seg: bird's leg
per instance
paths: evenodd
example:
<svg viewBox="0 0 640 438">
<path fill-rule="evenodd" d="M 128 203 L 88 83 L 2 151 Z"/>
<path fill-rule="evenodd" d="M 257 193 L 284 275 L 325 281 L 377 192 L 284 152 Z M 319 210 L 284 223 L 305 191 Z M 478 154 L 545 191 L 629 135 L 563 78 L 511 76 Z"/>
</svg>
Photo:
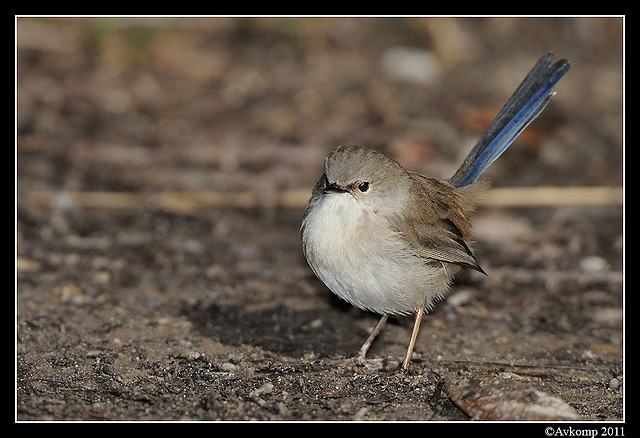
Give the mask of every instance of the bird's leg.
<svg viewBox="0 0 640 438">
<path fill-rule="evenodd" d="M 382 329 L 387 321 L 388 315 L 384 314 L 380 319 L 375 326 L 364 343 L 359 350 L 357 358 L 359 362 L 365 361 L 365 357 L 374 340 L 379 333 Z"/>
<path fill-rule="evenodd" d="M 420 307 L 416 313 L 414 323 L 410 340 L 405 357 L 402 363 L 401 370 L 404 372 L 408 371 L 409 363 L 410 363 L 412 354 L 418 333 L 420 328 L 421 322 L 424 312 L 424 307 Z"/>
</svg>

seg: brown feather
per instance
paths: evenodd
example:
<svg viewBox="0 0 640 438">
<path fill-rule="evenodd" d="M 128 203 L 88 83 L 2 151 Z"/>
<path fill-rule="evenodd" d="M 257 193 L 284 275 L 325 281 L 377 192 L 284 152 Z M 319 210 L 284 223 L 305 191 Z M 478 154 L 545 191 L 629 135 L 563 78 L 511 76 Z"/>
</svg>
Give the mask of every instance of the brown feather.
<svg viewBox="0 0 640 438">
<path fill-rule="evenodd" d="M 412 181 L 411 194 L 410 198 L 413 204 L 407 207 L 402 215 L 398 215 L 392 219 L 395 229 L 404 235 L 407 240 L 415 249 L 417 254 L 429 261 L 433 260 L 450 263 L 474 269 L 480 272 L 485 273 L 478 263 L 470 248 L 471 232 L 471 222 L 464 206 L 471 203 L 465 198 L 466 193 L 462 193 L 447 182 L 413 173 L 411 173 Z"/>
</svg>

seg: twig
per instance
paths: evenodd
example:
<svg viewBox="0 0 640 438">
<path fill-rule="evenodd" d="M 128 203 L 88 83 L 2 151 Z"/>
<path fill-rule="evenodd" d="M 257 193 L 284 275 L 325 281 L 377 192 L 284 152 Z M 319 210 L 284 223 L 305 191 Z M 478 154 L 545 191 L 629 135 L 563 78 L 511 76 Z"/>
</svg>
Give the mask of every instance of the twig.
<svg viewBox="0 0 640 438">
<path fill-rule="evenodd" d="M 310 196 L 310 190 L 284 190 L 273 196 L 263 197 L 258 193 L 250 191 L 233 192 L 213 191 L 167 191 L 152 193 L 120 192 L 62 191 L 26 191 L 21 199 L 49 208 L 90 208 L 115 209 L 157 208 L 170 211 L 188 213 L 201 208 L 304 208 Z M 568 187 L 492 188 L 479 203 L 482 207 L 534 207 L 547 206 L 551 207 L 575 205 L 592 206 L 621 205 L 623 201 L 623 187 Z M 17 201 L 21 202 L 20 195 Z"/>
</svg>

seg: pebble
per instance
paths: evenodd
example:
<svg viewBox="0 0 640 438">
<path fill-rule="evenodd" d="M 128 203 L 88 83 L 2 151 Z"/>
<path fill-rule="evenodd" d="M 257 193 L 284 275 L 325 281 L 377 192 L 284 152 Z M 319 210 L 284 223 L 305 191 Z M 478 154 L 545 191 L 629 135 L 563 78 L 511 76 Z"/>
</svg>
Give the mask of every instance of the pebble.
<svg viewBox="0 0 640 438">
<path fill-rule="evenodd" d="M 447 302 L 454 307 L 458 307 L 464 305 L 468 303 L 473 299 L 473 295 L 472 290 L 464 289 L 457 292 L 449 297 L 448 298 Z"/>
<path fill-rule="evenodd" d="M 275 386 L 271 383 L 267 383 L 249 393 L 249 397 L 256 403 L 260 406 L 265 408 L 270 405 L 263 399 L 260 397 L 264 394 L 268 394 L 272 392 Z"/>
<path fill-rule="evenodd" d="M 597 256 L 588 256 L 580 259 L 580 269 L 586 272 L 602 272 L 607 270 L 608 263 L 604 258 Z"/>
<path fill-rule="evenodd" d="M 611 379 L 609 383 L 609 388 L 614 391 L 619 389 L 621 385 L 621 382 L 615 377 Z"/>
<path fill-rule="evenodd" d="M 613 307 L 611 308 L 600 308 L 594 311 L 591 316 L 592 320 L 602 325 L 608 325 L 612 326 L 616 324 L 620 324 L 622 322 L 623 312 L 622 308 Z"/>
<path fill-rule="evenodd" d="M 188 353 L 187 351 L 186 357 L 191 360 L 196 360 L 202 357 L 203 356 L 200 352 L 194 351 L 189 351 Z"/>
<path fill-rule="evenodd" d="M 268 394 L 272 392 L 275 386 L 271 383 L 267 383 L 252 391 L 249 395 L 252 397 L 258 397 L 264 394 Z"/>
<path fill-rule="evenodd" d="M 62 302 L 67 302 L 71 300 L 77 304 L 90 299 L 85 297 L 83 292 L 81 288 L 75 285 L 71 284 L 67 284 L 53 288 L 53 294 L 58 297 L 59 297 Z M 82 299 L 86 298 L 86 300 Z"/>
<path fill-rule="evenodd" d="M 389 49 L 383 54 L 381 62 L 383 70 L 389 75 L 399 79 L 417 83 L 428 84 L 434 83 L 440 76 L 442 71 L 442 67 L 438 59 L 430 52 L 423 49 L 397 46 Z"/>
<path fill-rule="evenodd" d="M 220 365 L 220 369 L 223 371 L 227 371 L 229 372 L 237 370 L 238 366 L 229 362 L 225 362 Z"/>
</svg>

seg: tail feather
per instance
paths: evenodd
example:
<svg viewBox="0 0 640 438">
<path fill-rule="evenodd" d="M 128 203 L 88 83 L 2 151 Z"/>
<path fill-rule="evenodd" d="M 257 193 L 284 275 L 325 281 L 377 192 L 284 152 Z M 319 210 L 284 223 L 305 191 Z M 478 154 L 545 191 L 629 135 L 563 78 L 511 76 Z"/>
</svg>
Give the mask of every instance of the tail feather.
<svg viewBox="0 0 640 438">
<path fill-rule="evenodd" d="M 508 147 L 523 130 L 541 113 L 554 93 L 553 88 L 569 69 L 570 65 L 566 59 L 562 59 L 551 65 L 554 54 L 549 52 L 541 57 L 503 107 L 487 130 L 472 149 L 459 168 L 449 181 L 453 186 L 460 187 L 474 183 L 478 178 Z"/>
</svg>

